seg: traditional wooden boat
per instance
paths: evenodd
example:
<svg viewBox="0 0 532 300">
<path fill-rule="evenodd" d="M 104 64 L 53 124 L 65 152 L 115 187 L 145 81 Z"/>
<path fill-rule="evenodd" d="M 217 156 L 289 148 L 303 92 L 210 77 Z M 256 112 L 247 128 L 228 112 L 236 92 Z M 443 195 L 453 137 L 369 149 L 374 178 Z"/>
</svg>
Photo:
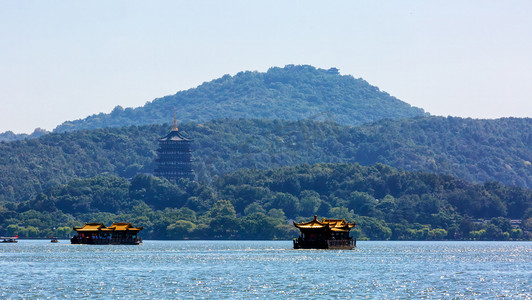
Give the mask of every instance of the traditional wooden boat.
<svg viewBox="0 0 532 300">
<path fill-rule="evenodd" d="M 107 227 L 102 223 L 85 223 L 85 225 L 81 227 L 72 227 L 77 233 L 77 235 L 71 238 L 71 244 L 85 244 L 108 245 L 138 245 L 142 243 L 142 239 L 138 237 L 138 234 L 144 227 L 135 227 L 130 224 L 132 223 L 113 223 L 111 226 Z"/>
<path fill-rule="evenodd" d="M 0 237 L 1 243 L 18 243 L 18 236 L 14 236 L 16 237 Z"/>
<path fill-rule="evenodd" d="M 299 237 L 293 240 L 294 249 L 345 249 L 350 250 L 356 247 L 356 239 L 349 236 L 350 230 L 356 225 L 355 222 L 351 223 L 345 221 L 345 219 L 327 219 L 323 218 L 322 221 L 317 220 L 317 216 L 314 216 L 314 219 L 308 222 L 297 223 L 293 222 L 294 226 L 298 228 L 301 233 Z"/>
</svg>

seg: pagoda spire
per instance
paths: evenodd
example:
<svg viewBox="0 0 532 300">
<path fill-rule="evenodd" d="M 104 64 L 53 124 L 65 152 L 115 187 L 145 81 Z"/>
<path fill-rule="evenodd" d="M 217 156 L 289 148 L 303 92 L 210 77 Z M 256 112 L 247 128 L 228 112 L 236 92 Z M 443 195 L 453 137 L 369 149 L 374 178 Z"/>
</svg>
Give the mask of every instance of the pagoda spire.
<svg viewBox="0 0 532 300">
<path fill-rule="evenodd" d="M 173 122 L 172 131 L 178 131 L 177 122 L 177 113 L 176 111 L 178 110 L 174 109 L 174 118 Z"/>
</svg>

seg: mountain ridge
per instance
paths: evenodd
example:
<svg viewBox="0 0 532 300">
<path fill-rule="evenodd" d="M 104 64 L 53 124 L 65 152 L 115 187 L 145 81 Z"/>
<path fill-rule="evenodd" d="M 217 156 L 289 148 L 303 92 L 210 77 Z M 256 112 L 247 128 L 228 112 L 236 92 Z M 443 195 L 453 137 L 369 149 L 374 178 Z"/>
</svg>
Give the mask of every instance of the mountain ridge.
<svg viewBox="0 0 532 300">
<path fill-rule="evenodd" d="M 26 133 L 17 134 L 11 131 L 7 131 L 2 133 L 0 133 L 0 142 L 7 142 L 19 140 L 30 139 L 37 138 L 49 133 L 47 130 L 41 128 L 37 128 L 30 134 L 24 134 Z"/>
<path fill-rule="evenodd" d="M 269 119 L 299 120 L 326 113 L 334 118 L 337 123 L 348 125 L 357 125 L 387 118 L 393 119 L 429 115 L 420 108 L 414 107 L 369 84 L 365 80 L 348 75 L 341 75 L 336 68 L 326 70 L 307 65 L 288 65 L 282 68 L 273 66 L 267 72 L 247 71 L 240 72 L 233 76 L 227 75 L 202 84 L 196 87 L 150 101 L 143 106 L 135 108 L 123 108 L 117 105 L 110 114 L 99 113 L 79 120 L 65 122 L 55 128 L 53 132 L 63 132 L 84 129 L 138 125 L 161 124 L 168 122 L 175 109 L 180 122 L 205 122 L 213 119 L 226 118 Z"/>
</svg>

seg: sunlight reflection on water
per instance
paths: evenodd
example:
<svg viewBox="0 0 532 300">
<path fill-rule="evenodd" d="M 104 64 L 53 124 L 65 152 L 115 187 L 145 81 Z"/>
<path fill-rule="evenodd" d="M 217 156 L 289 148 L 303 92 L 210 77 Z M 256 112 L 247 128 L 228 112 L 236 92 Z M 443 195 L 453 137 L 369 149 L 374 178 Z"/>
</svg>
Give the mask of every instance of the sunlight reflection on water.
<svg viewBox="0 0 532 300">
<path fill-rule="evenodd" d="M 0 245 L 0 264 L 4 273 L 0 293 L 1 298 L 58 298 L 62 297 L 97 298 L 193 298 L 197 299 L 266 297 L 283 299 L 316 297 L 331 298 L 414 298 L 427 299 L 450 298 L 485 298 L 502 297 L 530 299 L 532 292 L 532 242 L 359 242 L 357 249 L 352 251 L 316 250 L 291 250 L 291 241 L 146 241 L 142 246 L 112 246 L 70 245 L 65 239 L 56 244 L 41 240 L 21 240 L 18 244 Z"/>
</svg>

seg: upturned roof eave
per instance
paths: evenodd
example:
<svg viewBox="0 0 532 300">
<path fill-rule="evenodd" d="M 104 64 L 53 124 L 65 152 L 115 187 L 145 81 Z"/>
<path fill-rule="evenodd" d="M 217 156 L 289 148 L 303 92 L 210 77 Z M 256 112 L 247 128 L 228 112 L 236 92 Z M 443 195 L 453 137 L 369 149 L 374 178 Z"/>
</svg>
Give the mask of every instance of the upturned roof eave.
<svg viewBox="0 0 532 300">
<path fill-rule="evenodd" d="M 165 136 L 161 138 L 159 138 L 159 141 L 162 142 L 170 140 L 172 140 L 172 137 L 177 137 L 180 139 L 175 139 L 184 141 L 191 142 L 192 140 L 184 136 L 178 131 L 171 131 Z"/>
</svg>

